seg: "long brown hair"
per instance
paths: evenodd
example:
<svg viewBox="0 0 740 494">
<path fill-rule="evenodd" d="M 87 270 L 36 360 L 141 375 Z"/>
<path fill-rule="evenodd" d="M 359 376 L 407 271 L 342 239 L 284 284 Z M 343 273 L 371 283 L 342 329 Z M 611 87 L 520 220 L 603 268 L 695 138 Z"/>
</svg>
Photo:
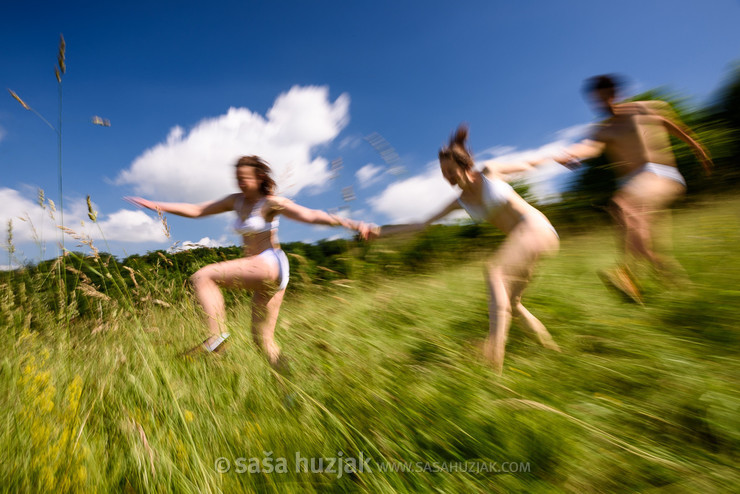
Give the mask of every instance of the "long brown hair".
<svg viewBox="0 0 740 494">
<path fill-rule="evenodd" d="M 272 195 L 277 185 L 271 175 L 272 171 L 270 167 L 265 160 L 255 155 L 244 156 L 239 159 L 235 165 L 237 169 L 243 166 L 250 166 L 255 168 L 257 177 L 261 179 L 260 192 L 264 195 Z"/>
<path fill-rule="evenodd" d="M 450 138 L 448 145 L 442 147 L 439 151 L 438 156 L 440 160 L 445 159 L 451 159 L 461 167 L 466 170 L 472 169 L 474 165 L 474 161 L 470 150 L 467 145 L 468 133 L 468 126 L 465 124 L 460 124 L 453 135 Z"/>
</svg>

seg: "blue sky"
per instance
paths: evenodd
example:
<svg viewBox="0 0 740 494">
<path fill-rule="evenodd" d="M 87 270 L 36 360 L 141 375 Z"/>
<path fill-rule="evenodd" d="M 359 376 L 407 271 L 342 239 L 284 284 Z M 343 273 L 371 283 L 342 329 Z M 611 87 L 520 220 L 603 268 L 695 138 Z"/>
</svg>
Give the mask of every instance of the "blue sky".
<svg viewBox="0 0 740 494">
<path fill-rule="evenodd" d="M 259 153 L 273 164 L 282 192 L 304 206 L 326 209 L 346 207 L 352 217 L 382 224 L 424 218 L 455 193 L 443 180 L 435 164 L 437 151 L 460 121 L 470 123 L 472 149 L 482 157 L 530 153 L 577 139 L 594 116 L 578 92 L 584 77 L 612 71 L 628 76 L 633 92 L 665 85 L 701 104 L 708 102 L 740 56 L 740 3 L 732 0 L 687 1 L 415 2 L 390 2 L 317 1 L 269 2 L 16 2 L 3 6 L 0 22 L 0 81 L 57 127 L 58 88 L 53 71 L 60 32 L 65 36 L 67 71 L 63 79 L 63 169 L 65 225 L 91 235 L 98 247 L 121 256 L 170 246 L 177 241 L 233 245 L 239 240 L 228 228 L 231 215 L 197 220 L 168 217 L 172 237 L 165 238 L 155 214 L 138 210 L 121 199 L 128 194 L 189 203 L 215 199 L 237 190 L 233 177 L 234 157 Z M 35 203 L 39 187 L 59 205 L 56 133 L 4 92 L 0 96 L 0 219 L 4 231 L 12 218 L 19 262 L 54 255 L 58 238 L 52 218 Z M 309 241 L 346 234 L 343 230 L 303 225 L 284 220 L 280 232 L 281 241 Z M 398 153 L 400 168 L 393 169 L 365 138 L 376 132 Z M 91 194 L 104 236 L 87 219 L 85 196 Z M 111 121 L 110 128 L 91 124 L 94 114 Z M 356 199 L 345 202 L 341 189 L 352 186 Z M 331 162 L 341 157 L 342 167 L 332 180 Z M 68 237 L 67 249 L 77 243 Z"/>
</svg>

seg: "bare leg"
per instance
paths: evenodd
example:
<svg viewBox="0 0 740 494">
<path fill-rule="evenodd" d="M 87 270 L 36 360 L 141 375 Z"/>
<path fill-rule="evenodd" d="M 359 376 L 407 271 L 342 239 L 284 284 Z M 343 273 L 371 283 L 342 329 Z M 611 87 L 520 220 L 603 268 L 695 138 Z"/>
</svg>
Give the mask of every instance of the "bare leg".
<svg viewBox="0 0 740 494">
<path fill-rule="evenodd" d="M 484 354 L 491 362 L 497 373 L 502 374 L 506 340 L 513 313 L 522 317 L 530 330 L 537 334 L 543 345 L 557 348 L 545 327 L 520 304 L 521 295 L 531 277 L 535 264 L 542 254 L 556 252 L 559 242 L 555 234 L 544 221 L 537 218 L 530 218 L 522 221 L 508 237 L 488 267 L 487 278 L 489 289 L 489 334 L 484 347 Z"/>
<path fill-rule="evenodd" d="M 500 375 L 503 370 L 503 365 L 506 341 L 511 320 L 511 308 L 504 278 L 503 270 L 499 267 L 495 265 L 490 265 L 488 269 L 489 303 L 489 333 L 484 345 L 484 356 L 490 361 L 496 372 Z"/>
<path fill-rule="evenodd" d="M 276 292 L 265 290 L 261 290 L 254 293 L 252 301 L 252 335 L 254 340 L 258 347 L 264 351 L 271 365 L 276 366 L 280 355 L 280 349 L 273 338 L 279 311 L 284 295 L 285 289 Z"/>
<path fill-rule="evenodd" d="M 223 295 L 221 294 L 220 287 L 254 290 L 260 290 L 278 277 L 278 269 L 277 265 L 256 257 L 251 257 L 217 263 L 206 266 L 197 271 L 191 278 L 197 300 L 206 314 L 206 321 L 209 331 L 209 337 L 205 344 L 212 344 L 225 330 L 225 312 Z"/>
<path fill-rule="evenodd" d="M 556 351 L 560 351 L 559 347 L 555 342 L 545 326 L 533 315 L 525 308 L 521 302 L 521 296 L 529 281 L 528 279 L 513 283 L 511 302 L 513 316 L 523 325 L 525 329 L 535 336 L 538 342 L 544 347 Z"/>
<path fill-rule="evenodd" d="M 667 261 L 671 256 L 657 254 L 654 248 L 655 230 L 656 220 L 663 216 L 673 202 L 685 192 L 685 187 L 676 181 L 650 173 L 642 173 L 637 176 L 615 195 L 615 202 L 621 205 L 626 212 L 627 236 L 627 249 L 635 255 L 647 259 L 657 270 L 664 270 Z"/>
</svg>

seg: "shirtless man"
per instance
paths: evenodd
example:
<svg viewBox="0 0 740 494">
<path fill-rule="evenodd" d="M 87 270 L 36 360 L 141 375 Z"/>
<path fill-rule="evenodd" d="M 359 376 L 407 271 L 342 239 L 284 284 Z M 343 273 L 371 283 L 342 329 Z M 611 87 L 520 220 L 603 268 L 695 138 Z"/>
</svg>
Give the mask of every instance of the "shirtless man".
<svg viewBox="0 0 740 494">
<path fill-rule="evenodd" d="M 669 206 L 686 191 L 686 183 L 676 166 L 676 161 L 671 149 L 669 134 L 687 142 L 709 174 L 712 163 L 707 151 L 692 137 L 691 131 L 676 119 L 670 105 L 661 101 L 617 102 L 618 82 L 613 76 L 602 75 L 590 78 L 584 83 L 584 91 L 591 100 L 598 112 L 606 114 L 607 118 L 599 123 L 590 137 L 565 149 L 560 153 L 550 158 L 566 166 L 606 153 L 616 174 L 618 187 L 611 200 L 611 213 L 617 225 L 619 237 L 618 244 L 621 258 L 617 267 L 600 273 L 602 279 L 622 292 L 634 301 L 641 302 L 642 298 L 628 265 L 628 255 L 647 260 L 659 274 L 668 275 L 681 266 L 669 256 L 657 254 L 654 249 L 654 237 L 655 223 L 661 216 L 670 214 Z"/>
</svg>

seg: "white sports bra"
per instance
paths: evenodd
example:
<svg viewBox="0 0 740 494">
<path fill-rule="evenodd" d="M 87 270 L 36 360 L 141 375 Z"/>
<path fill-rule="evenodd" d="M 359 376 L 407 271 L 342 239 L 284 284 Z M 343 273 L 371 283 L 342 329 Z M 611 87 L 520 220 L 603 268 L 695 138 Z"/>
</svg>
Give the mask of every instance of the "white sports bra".
<svg viewBox="0 0 740 494">
<path fill-rule="evenodd" d="M 244 202 L 244 196 L 240 194 L 234 204 L 234 209 L 237 214 L 237 217 L 233 225 L 235 232 L 241 235 L 252 235 L 268 231 L 277 229 L 280 220 L 276 217 L 271 222 L 267 222 L 261 213 L 261 210 L 266 198 L 262 198 L 254 204 L 248 216 L 244 220 L 239 216 Z"/>
<path fill-rule="evenodd" d="M 487 178 L 483 173 L 481 175 L 483 179 L 482 196 L 483 205 L 469 205 L 463 202 L 459 197 L 458 202 L 469 214 L 475 221 L 485 221 L 506 204 L 507 204 L 513 192 L 513 188 L 507 183 L 497 178 L 491 179 Z"/>
</svg>

